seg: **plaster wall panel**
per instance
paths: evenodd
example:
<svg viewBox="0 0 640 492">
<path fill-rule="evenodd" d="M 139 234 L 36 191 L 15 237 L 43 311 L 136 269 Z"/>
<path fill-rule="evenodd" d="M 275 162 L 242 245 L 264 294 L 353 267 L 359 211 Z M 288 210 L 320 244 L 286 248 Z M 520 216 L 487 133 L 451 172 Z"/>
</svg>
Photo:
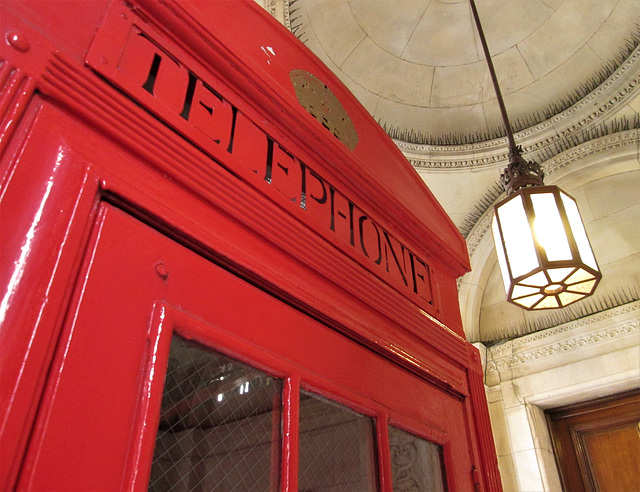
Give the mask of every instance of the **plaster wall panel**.
<svg viewBox="0 0 640 492">
<path fill-rule="evenodd" d="M 640 113 L 640 90 L 637 95 L 633 98 L 630 99 L 627 103 L 628 107 L 632 110 L 632 114 L 635 114 Z"/>
<path fill-rule="evenodd" d="M 507 431 L 508 427 L 504 408 L 501 400 L 498 401 L 490 403 L 489 408 L 490 418 L 492 423 L 492 427 L 494 431 L 494 439 L 498 455 L 511 454 L 511 442 L 509 434 Z"/>
<path fill-rule="evenodd" d="M 601 219 L 617 212 L 623 212 L 629 207 L 640 203 L 640 171 L 633 171 L 609 176 L 584 186 L 584 192 L 589 205 L 594 215 L 594 219 Z"/>
<path fill-rule="evenodd" d="M 551 492 L 558 491 L 558 492 L 562 491 L 562 486 L 560 477 L 557 468 L 554 452 L 542 449 L 536 449 L 536 457 L 538 461 L 538 467 L 540 471 L 541 480 L 543 484 L 543 490 Z"/>
<path fill-rule="evenodd" d="M 505 409 L 506 421 L 509 429 L 517 429 L 517 432 L 511 432 L 510 439 L 512 449 L 514 453 L 534 449 L 533 437 L 531 432 L 527 432 L 529 425 L 526 408 L 523 404 Z"/>
<path fill-rule="evenodd" d="M 498 464 L 500 472 L 500 476 L 504 491 L 518 491 L 518 479 L 515 465 L 512 454 L 507 455 L 498 455 Z"/>
<path fill-rule="evenodd" d="M 507 302 L 504 286 L 498 264 L 492 268 L 484 293 L 487 302 L 483 299 L 482 308 L 480 315 L 480 331 L 485 340 L 498 340 L 505 337 L 502 335 L 510 325 L 515 327 L 524 322 L 528 313 L 516 305 Z"/>
<path fill-rule="evenodd" d="M 531 492 L 543 491 L 544 487 L 536 453 L 534 449 L 516 452 L 513 453 L 518 483 L 518 491 Z"/>
<path fill-rule="evenodd" d="M 489 405 L 489 413 L 493 431 L 502 483 L 504 490 L 517 490 L 517 479 L 510 442 L 509 429 L 507 423 L 499 389 L 487 392 L 488 398 L 497 398 L 497 401 L 492 401 Z"/>
<path fill-rule="evenodd" d="M 614 262 L 623 258 L 633 256 L 638 250 L 640 243 L 640 209 L 640 203 L 629 207 L 620 212 L 614 213 L 586 225 L 587 233 L 591 241 L 598 262 L 604 265 Z"/>
<path fill-rule="evenodd" d="M 483 301 L 483 307 L 486 307 L 504 302 L 505 298 L 505 292 L 503 279 L 498 264 L 496 263 L 493 268 L 491 274 L 488 279 L 485 288 L 485 295 Z"/>
<path fill-rule="evenodd" d="M 530 404 L 526 404 L 529 425 L 532 430 L 532 437 L 534 444 L 534 448 L 543 451 L 553 453 L 553 446 L 549 435 L 547 431 L 547 425 L 544 412 L 540 407 Z"/>
<path fill-rule="evenodd" d="M 592 387 L 605 391 L 610 382 L 612 377 L 619 376 L 625 379 L 627 375 L 635 373 L 636 385 L 640 374 L 640 354 L 638 350 L 638 338 L 632 347 L 584 360 L 546 371 L 522 377 L 517 380 L 517 388 L 521 395 L 526 398 L 544 401 L 561 391 L 566 393 L 568 388 L 573 388 L 572 393 L 579 394 L 581 389 Z"/>
<path fill-rule="evenodd" d="M 500 384 L 503 399 L 503 403 L 506 411 L 513 408 L 518 409 L 524 406 L 525 401 L 519 393 L 519 389 L 514 383 L 510 373 L 501 375 L 502 382 Z"/>
</svg>

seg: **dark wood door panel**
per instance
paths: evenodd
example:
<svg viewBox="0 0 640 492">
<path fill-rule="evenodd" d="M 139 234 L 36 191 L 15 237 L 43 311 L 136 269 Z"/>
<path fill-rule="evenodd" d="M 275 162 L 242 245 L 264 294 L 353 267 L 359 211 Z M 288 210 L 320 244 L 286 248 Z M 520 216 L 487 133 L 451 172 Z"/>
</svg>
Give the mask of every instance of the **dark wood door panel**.
<svg viewBox="0 0 640 492">
<path fill-rule="evenodd" d="M 629 392 L 552 410 L 546 413 L 556 456 L 564 489 L 571 492 L 590 491 L 625 492 L 640 491 L 640 389 Z"/>
</svg>

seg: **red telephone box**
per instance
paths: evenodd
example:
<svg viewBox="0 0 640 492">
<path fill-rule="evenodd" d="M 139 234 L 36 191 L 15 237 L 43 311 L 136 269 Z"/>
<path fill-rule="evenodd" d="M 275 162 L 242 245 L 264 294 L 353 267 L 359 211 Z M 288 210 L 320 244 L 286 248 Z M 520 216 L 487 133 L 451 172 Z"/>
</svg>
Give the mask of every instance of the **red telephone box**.
<svg viewBox="0 0 640 492">
<path fill-rule="evenodd" d="M 0 488 L 34 490 L 404 490 L 500 490 L 478 353 L 464 338 L 457 303 L 456 279 L 469 268 L 464 240 L 398 149 L 340 82 L 302 44 L 252 2 L 151 0 L 58 3 L 27 0 L 0 4 L 1 35 L 0 86 L 1 272 Z"/>
</svg>

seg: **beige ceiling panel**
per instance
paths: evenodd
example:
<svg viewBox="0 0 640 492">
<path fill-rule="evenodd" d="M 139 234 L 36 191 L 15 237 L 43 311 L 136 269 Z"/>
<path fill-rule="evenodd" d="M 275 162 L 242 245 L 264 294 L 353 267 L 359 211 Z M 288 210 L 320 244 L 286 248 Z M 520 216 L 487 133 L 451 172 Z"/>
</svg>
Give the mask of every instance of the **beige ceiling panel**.
<svg viewBox="0 0 640 492">
<path fill-rule="evenodd" d="M 457 108 L 419 108 L 401 104 L 381 98 L 375 116 L 383 121 L 403 129 L 409 128 L 423 135 L 439 135 L 453 133 L 461 133 L 474 132 L 479 128 L 483 129 L 486 127 L 483 109 L 481 105 L 474 105 Z"/>
<path fill-rule="evenodd" d="M 635 290 L 637 292 L 640 287 L 640 252 L 617 260 L 610 263 L 606 263 L 598 258 L 600 268 L 602 272 L 602 279 L 596 290 L 596 295 L 605 296 L 609 293 L 615 292 Z"/>
<path fill-rule="evenodd" d="M 371 92 L 354 81 L 345 75 L 341 74 L 341 80 L 371 115 L 376 114 L 378 103 L 380 96 Z"/>
<path fill-rule="evenodd" d="M 550 8 L 554 10 L 560 7 L 560 6 L 564 0 L 541 0 L 542 2 Z"/>
<path fill-rule="evenodd" d="M 347 0 L 307 0 L 305 3 L 307 11 L 309 25 L 305 26 L 307 31 L 311 30 L 328 56 L 339 67 L 349 55 L 366 36 L 353 16 Z"/>
<path fill-rule="evenodd" d="M 485 290 L 482 302 L 483 307 L 505 303 L 505 289 L 502 277 L 498 264 L 496 263 L 490 274 L 485 287 L 484 285 Z"/>
<path fill-rule="evenodd" d="M 398 8 L 398 3 L 394 0 L 351 0 L 349 4 L 352 12 L 361 27 L 371 39 L 383 49 L 398 57 L 402 55 L 407 43 L 426 9 L 435 0 L 402 0 L 402 8 Z"/>
<path fill-rule="evenodd" d="M 523 92 L 515 92 L 507 95 L 503 98 L 512 127 L 517 127 L 516 122 L 521 118 L 529 113 L 532 107 L 539 104 L 540 100 L 534 96 Z M 487 127 L 492 133 L 499 129 L 503 128 L 503 123 L 498 104 L 495 96 L 491 99 L 482 104 L 484 111 Z M 505 142 L 505 149 L 507 144 Z M 519 110 L 525 108 L 521 111 Z M 504 133 L 501 129 L 503 135 Z"/>
<path fill-rule="evenodd" d="M 366 38 L 351 54 L 341 67 L 342 71 L 371 92 L 391 100 L 415 106 L 425 106 L 429 103 L 433 72 L 433 68 L 407 62 L 400 59 L 383 50 L 370 39 Z"/>
<path fill-rule="evenodd" d="M 447 107 L 452 108 L 476 104 L 480 104 L 483 99 L 483 83 L 486 66 L 484 61 L 464 65 L 443 67 L 436 67 L 435 71 L 431 103 L 431 107 L 443 108 Z"/>
<path fill-rule="evenodd" d="M 449 3 L 434 1 L 428 7 L 405 48 L 402 58 L 415 63 L 437 66 L 459 65 L 472 63 L 478 60 L 478 54 L 475 49 L 475 44 L 472 20 L 467 2 Z"/>
<path fill-rule="evenodd" d="M 640 218 L 640 205 L 634 205 L 620 212 L 608 216 L 585 225 L 594 253 L 599 264 L 607 264 L 635 254 L 640 252 Z M 612 201 L 616 197 L 611 197 Z"/>
<path fill-rule="evenodd" d="M 516 106 L 519 114 L 530 112 L 565 97 L 570 92 L 579 87 L 585 80 L 585 73 L 592 74 L 602 67 L 602 61 L 588 46 L 584 46 L 571 57 L 539 79 L 529 84 L 520 91 L 524 95 L 528 95 L 534 98 L 535 103 L 530 105 Z M 513 105 L 507 105 L 507 110 L 516 109 Z"/>
<path fill-rule="evenodd" d="M 477 0 L 476 4 L 485 36 L 492 56 L 510 49 L 529 36 L 543 25 L 553 14 L 554 10 L 547 5 L 541 0 Z M 477 52 L 484 58 L 479 39 L 476 31 Z"/>
<path fill-rule="evenodd" d="M 508 303 L 505 299 L 504 285 L 502 281 L 500 272 L 497 263 L 490 275 L 486 286 L 485 286 L 479 323 L 479 332 L 481 340 L 498 340 L 516 335 L 512 331 L 514 327 L 516 328 L 524 323 L 527 312 L 514 304 Z"/>
<path fill-rule="evenodd" d="M 514 47 L 492 58 L 502 94 L 505 95 L 521 89 L 534 82 L 535 80 L 521 54 L 517 48 Z M 488 70 L 484 70 L 484 83 L 483 81 L 484 93 L 483 100 L 495 99 L 495 92 Z"/>
<path fill-rule="evenodd" d="M 592 209 L 596 219 L 599 219 L 618 212 L 622 212 L 629 207 L 640 205 L 640 170 L 621 173 L 609 176 L 587 184 L 581 188 L 584 192 L 590 207 Z M 638 223 L 637 230 L 640 230 L 640 223 Z M 640 249 L 640 240 L 638 243 Z"/>
<path fill-rule="evenodd" d="M 430 125 L 431 118 L 430 116 L 431 110 L 399 103 L 388 99 L 380 98 L 374 117 L 384 123 L 400 128 L 412 128 L 419 132 L 424 128 Z"/>
<path fill-rule="evenodd" d="M 540 78 L 551 72 L 571 58 L 581 49 L 600 28 L 606 20 L 619 0 L 566 0 L 544 24 L 518 45 L 521 52 L 534 77 Z M 584 74 L 584 68 L 576 74 Z M 574 81 L 572 77 L 569 86 L 573 85 Z"/>
<path fill-rule="evenodd" d="M 630 33 L 637 32 L 640 26 L 640 1 L 636 0 L 622 0 L 616 6 L 611 14 L 600 28 L 589 41 L 589 46 L 604 60 L 610 59 L 618 55 L 625 44 L 626 40 L 630 38 Z"/>
<path fill-rule="evenodd" d="M 433 169 L 417 170 L 420 176 L 435 196 L 438 201 L 447 211 L 458 228 L 462 227 L 469 215 L 475 211 L 475 206 L 489 190 L 493 188 L 499 177 L 499 169 L 491 168 L 478 168 L 472 171 L 473 175 L 473 186 L 462 186 L 457 184 L 469 179 L 469 168 L 459 168 L 454 170 Z"/>
</svg>

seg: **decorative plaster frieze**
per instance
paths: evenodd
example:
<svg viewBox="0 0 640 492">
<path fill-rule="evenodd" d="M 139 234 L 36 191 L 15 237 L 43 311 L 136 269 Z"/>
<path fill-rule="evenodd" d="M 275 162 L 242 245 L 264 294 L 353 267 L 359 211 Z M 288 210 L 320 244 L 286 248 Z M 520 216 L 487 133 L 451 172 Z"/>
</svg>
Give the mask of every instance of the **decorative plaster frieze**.
<svg viewBox="0 0 640 492">
<path fill-rule="evenodd" d="M 490 206 L 484 213 L 482 217 L 478 220 L 466 239 L 469 256 L 472 257 L 479 244 L 489 229 L 490 229 L 493 215 L 493 210 Z"/>
<path fill-rule="evenodd" d="M 634 302 L 577 320 L 545 330 L 521 337 L 512 341 L 514 347 L 524 346 L 534 341 L 542 340 L 551 337 L 564 333 L 570 332 L 582 327 L 591 325 L 623 316 L 629 313 L 640 311 L 640 302 Z M 635 320 L 637 329 L 638 320 Z"/>
<path fill-rule="evenodd" d="M 586 96 L 569 108 L 545 121 L 516 133 L 514 138 L 521 145 L 524 158 L 531 158 L 537 154 L 544 153 L 545 149 L 552 149 L 568 138 L 578 135 L 583 131 L 601 124 L 614 113 L 615 108 L 619 107 L 640 90 L 640 45 L 632 53 L 611 76 Z M 424 145 L 395 140 L 396 144 L 414 167 L 426 169 L 448 169 L 504 165 L 507 160 L 507 138 L 504 137 L 474 144 L 444 146 L 438 145 Z"/>
<path fill-rule="evenodd" d="M 636 334 L 640 334 L 640 319 L 637 315 L 640 311 L 640 300 L 632 303 L 605 311 L 588 317 L 518 338 L 497 346 L 489 347 L 487 351 L 487 374 L 498 372 L 502 373 L 506 370 L 512 370 L 526 363 L 556 356 L 579 349 L 590 347 L 595 347 L 606 342 Z M 557 338 L 564 334 L 568 337 L 542 345 L 535 343 L 543 340 Z M 598 329 L 589 330 L 589 327 L 614 320 L 605 327 Z M 620 322 L 614 321 L 620 317 Z M 530 344 L 532 348 L 527 349 Z"/>
<path fill-rule="evenodd" d="M 589 141 L 555 156 L 542 164 L 545 175 L 548 176 L 560 169 L 577 161 L 604 151 L 622 147 L 640 142 L 640 129 L 634 129 L 616 133 L 598 139 Z"/>
</svg>

